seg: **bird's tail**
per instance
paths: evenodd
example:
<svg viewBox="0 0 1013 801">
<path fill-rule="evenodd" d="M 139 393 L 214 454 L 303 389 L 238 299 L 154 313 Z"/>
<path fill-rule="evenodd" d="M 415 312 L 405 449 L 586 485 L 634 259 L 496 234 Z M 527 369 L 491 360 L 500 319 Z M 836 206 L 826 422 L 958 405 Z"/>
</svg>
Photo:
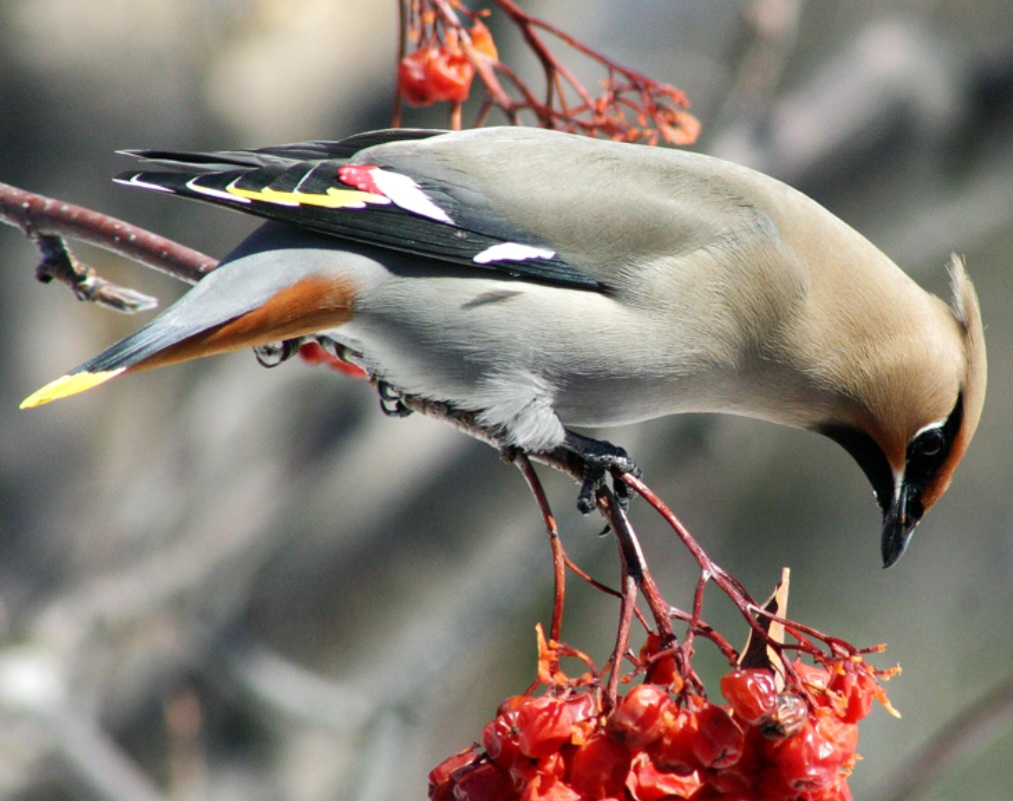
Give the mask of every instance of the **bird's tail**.
<svg viewBox="0 0 1013 801">
<path fill-rule="evenodd" d="M 244 270 L 240 262 L 232 262 L 211 272 L 192 290 L 162 314 L 137 331 L 73 370 L 38 390 L 21 403 L 21 408 L 31 408 L 90 389 L 127 372 L 163 366 L 205 356 L 296 338 L 341 325 L 350 317 L 352 290 L 334 277 L 317 274 L 291 275 L 271 281 L 253 271 Z"/>
</svg>

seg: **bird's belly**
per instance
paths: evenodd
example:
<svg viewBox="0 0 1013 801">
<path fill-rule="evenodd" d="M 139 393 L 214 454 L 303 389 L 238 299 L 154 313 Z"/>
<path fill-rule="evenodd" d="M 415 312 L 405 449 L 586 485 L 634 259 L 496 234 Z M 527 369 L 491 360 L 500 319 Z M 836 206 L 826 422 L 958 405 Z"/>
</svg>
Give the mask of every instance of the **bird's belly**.
<svg viewBox="0 0 1013 801">
<path fill-rule="evenodd" d="M 355 354 L 367 370 L 403 393 L 451 403 L 471 411 L 501 410 L 492 412 L 492 421 L 510 425 L 517 416 L 550 414 L 565 426 L 596 427 L 618 426 L 683 411 L 719 410 L 724 401 L 714 393 L 718 385 L 704 368 L 695 369 L 663 359 L 646 359 L 626 345 L 638 335 L 630 330 L 628 338 L 597 330 L 593 312 L 576 327 L 559 318 L 535 317 L 542 323 L 528 327 L 520 326 L 514 316 L 484 313 L 480 318 L 458 308 L 437 308 L 388 315 L 360 315 L 329 334 Z"/>
</svg>

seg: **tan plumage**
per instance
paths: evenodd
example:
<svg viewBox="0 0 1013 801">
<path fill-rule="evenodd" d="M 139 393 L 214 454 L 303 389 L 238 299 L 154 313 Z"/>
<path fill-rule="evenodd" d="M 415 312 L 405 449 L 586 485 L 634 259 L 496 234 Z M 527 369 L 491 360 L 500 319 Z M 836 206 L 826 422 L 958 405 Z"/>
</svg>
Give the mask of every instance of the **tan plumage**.
<svg viewBox="0 0 1013 801">
<path fill-rule="evenodd" d="M 507 128 L 443 134 L 421 131 L 372 133 L 338 143 L 322 142 L 219 154 L 134 153 L 177 170 L 124 175 L 123 182 L 229 206 L 274 220 L 248 239 L 186 297 L 142 330 L 26 400 L 27 407 L 80 391 L 123 372 L 277 340 L 317 337 L 396 390 L 474 411 L 496 441 L 532 452 L 564 447 L 581 455 L 589 468 L 585 496 L 609 467 L 630 468 L 619 451 L 571 433 L 571 426 L 607 426 L 687 411 L 727 412 L 823 432 L 847 448 L 868 475 L 884 514 L 883 554 L 886 565 L 899 558 L 915 525 L 944 492 L 977 426 L 984 398 L 986 362 L 978 300 L 959 260 L 950 265 L 954 297 L 950 305 L 925 292 L 866 239 L 802 194 L 757 172 L 700 155 L 591 140 L 543 130 Z"/>
</svg>

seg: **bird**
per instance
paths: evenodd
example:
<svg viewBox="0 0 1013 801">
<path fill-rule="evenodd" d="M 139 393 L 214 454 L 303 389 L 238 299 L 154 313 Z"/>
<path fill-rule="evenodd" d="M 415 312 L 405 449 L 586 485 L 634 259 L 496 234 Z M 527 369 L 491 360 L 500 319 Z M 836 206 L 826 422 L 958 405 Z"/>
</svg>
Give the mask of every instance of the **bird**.
<svg viewBox="0 0 1013 801">
<path fill-rule="evenodd" d="M 278 363 L 303 343 L 316 343 L 376 381 L 391 412 L 404 412 L 400 398 L 415 397 L 467 413 L 500 448 L 534 455 L 560 451 L 578 458 L 586 476 L 578 505 L 586 512 L 606 475 L 639 469 L 622 448 L 578 432 L 687 412 L 726 412 L 820 433 L 843 446 L 866 475 L 882 515 L 881 552 L 885 568 L 901 559 L 916 525 L 946 491 L 978 425 L 985 396 L 987 363 L 979 301 L 959 256 L 948 265 L 952 297 L 947 302 L 921 288 L 870 241 L 806 195 L 763 173 L 700 153 L 597 139 L 540 128 L 490 127 L 463 131 L 394 128 L 341 139 L 219 152 L 122 151 L 142 164 L 114 179 L 121 184 L 225 206 L 266 220 L 181 299 L 130 336 L 25 399 L 23 409 L 84 391 L 126 373 L 252 346 L 265 364 Z"/>
</svg>

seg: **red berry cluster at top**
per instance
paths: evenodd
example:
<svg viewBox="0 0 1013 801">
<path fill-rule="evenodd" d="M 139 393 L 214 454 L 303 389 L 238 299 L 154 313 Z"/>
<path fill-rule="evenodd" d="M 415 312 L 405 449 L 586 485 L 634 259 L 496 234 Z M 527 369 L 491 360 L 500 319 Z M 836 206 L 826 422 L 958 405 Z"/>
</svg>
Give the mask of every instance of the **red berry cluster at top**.
<svg viewBox="0 0 1013 801">
<path fill-rule="evenodd" d="M 402 58 L 398 70 L 398 87 L 402 96 L 412 105 L 421 106 L 443 101 L 460 103 L 467 99 L 475 70 L 472 62 L 462 46 L 457 30 L 452 29 L 446 32 L 443 43 L 433 43 L 423 46 Z M 467 34 L 473 53 L 495 60 L 497 56 L 495 45 L 487 28 L 481 22 L 477 21 Z"/>
<path fill-rule="evenodd" d="M 826 668 L 793 662 L 791 692 L 780 691 L 771 669 L 739 668 L 721 678 L 721 689 L 729 705 L 717 705 L 701 696 L 679 691 L 681 681 L 667 686 L 648 682 L 634 687 L 607 714 L 601 711 L 598 692 L 569 688 L 560 695 L 518 696 L 506 700 L 483 730 L 482 743 L 446 760 L 431 772 L 429 796 L 432 801 L 693 801 L 834 801 L 852 798 L 846 781 L 857 759 L 858 721 L 868 713 L 874 699 L 891 709 L 871 667 L 858 658 L 833 660 Z"/>
</svg>

